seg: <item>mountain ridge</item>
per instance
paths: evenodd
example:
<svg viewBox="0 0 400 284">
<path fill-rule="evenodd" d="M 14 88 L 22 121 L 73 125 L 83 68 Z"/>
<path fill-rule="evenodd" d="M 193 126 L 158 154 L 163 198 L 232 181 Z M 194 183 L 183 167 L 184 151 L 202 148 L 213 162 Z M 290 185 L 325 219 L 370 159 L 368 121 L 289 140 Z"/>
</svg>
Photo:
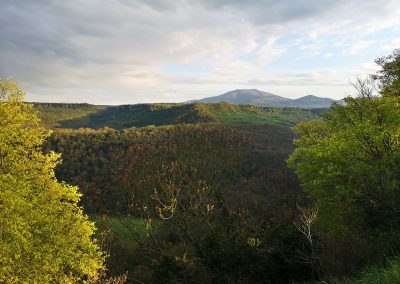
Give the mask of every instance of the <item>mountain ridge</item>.
<svg viewBox="0 0 400 284">
<path fill-rule="evenodd" d="M 270 93 L 262 91 L 255 89 L 238 89 L 216 96 L 208 97 L 201 99 L 188 101 L 187 103 L 199 102 L 208 103 L 215 103 L 226 102 L 232 104 L 241 104 L 245 105 L 249 104 L 264 107 L 287 107 L 310 108 L 329 108 L 332 103 L 336 103 L 343 104 L 343 100 L 335 100 L 333 99 L 320 97 L 312 95 L 307 95 L 296 99 L 292 99 L 283 97 Z"/>
</svg>

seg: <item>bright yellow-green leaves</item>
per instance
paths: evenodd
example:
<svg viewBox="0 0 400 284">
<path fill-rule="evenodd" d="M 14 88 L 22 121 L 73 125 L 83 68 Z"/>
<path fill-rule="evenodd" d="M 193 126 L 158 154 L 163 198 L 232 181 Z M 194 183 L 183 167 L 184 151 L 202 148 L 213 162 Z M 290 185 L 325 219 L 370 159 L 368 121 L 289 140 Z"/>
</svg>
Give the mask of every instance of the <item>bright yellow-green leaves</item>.
<svg viewBox="0 0 400 284">
<path fill-rule="evenodd" d="M 52 153 L 46 155 L 42 153 L 41 146 L 50 132 L 39 126 L 39 120 L 32 106 L 23 102 L 24 95 L 13 81 L 0 81 L 0 283 L 77 283 L 89 278 L 96 278 L 98 270 L 102 267 L 103 257 L 98 247 L 93 239 L 94 225 L 89 221 L 77 204 L 80 197 L 77 188 L 57 181 L 54 174 L 54 168 L 58 162 L 59 155 Z"/>
</svg>

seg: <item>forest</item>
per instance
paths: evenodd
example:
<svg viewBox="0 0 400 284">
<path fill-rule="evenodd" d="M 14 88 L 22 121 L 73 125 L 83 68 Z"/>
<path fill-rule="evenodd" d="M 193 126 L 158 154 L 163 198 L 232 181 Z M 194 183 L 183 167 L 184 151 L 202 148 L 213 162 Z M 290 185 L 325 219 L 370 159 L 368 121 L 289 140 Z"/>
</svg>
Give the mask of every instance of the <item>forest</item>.
<svg viewBox="0 0 400 284">
<path fill-rule="evenodd" d="M 328 109 L 265 108 L 248 105 L 212 104 L 149 104 L 114 106 L 101 106 L 82 104 L 24 103 L 24 94 L 12 80 L 0 80 L 0 282 L 9 283 L 111 283 L 400 283 L 400 76 L 400 49 L 391 54 L 377 59 L 378 71 L 364 80 L 360 78 L 354 85 L 354 96 L 347 97 L 344 105 L 334 104 Z"/>
</svg>

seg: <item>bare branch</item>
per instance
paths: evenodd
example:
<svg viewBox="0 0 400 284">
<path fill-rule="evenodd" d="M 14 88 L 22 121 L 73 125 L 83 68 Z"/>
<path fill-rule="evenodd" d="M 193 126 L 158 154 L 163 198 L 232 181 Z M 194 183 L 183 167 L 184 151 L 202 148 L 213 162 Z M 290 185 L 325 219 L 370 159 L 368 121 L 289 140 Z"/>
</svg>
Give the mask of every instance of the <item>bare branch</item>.
<svg viewBox="0 0 400 284">
<path fill-rule="evenodd" d="M 369 78 L 365 79 L 364 79 L 357 77 L 355 81 L 356 82 L 351 82 L 352 86 L 356 89 L 357 97 L 362 98 L 368 99 L 372 99 L 378 96 L 377 92 L 378 94 L 377 88 L 373 80 Z"/>
</svg>

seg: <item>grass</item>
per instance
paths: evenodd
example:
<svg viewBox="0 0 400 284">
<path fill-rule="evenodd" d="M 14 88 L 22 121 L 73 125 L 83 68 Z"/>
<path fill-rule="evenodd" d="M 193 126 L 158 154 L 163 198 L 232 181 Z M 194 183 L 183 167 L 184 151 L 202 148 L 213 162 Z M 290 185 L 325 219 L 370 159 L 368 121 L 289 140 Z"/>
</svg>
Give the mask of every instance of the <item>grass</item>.
<svg viewBox="0 0 400 284">
<path fill-rule="evenodd" d="M 248 124 L 252 125 L 273 124 L 284 126 L 293 126 L 296 122 L 309 120 L 318 118 L 318 115 L 315 114 L 308 110 L 292 108 L 268 108 L 245 105 L 237 106 L 233 108 L 229 106 L 223 106 L 223 104 L 218 104 L 215 106 L 210 107 L 210 111 L 220 122 L 228 124 Z"/>
<path fill-rule="evenodd" d="M 110 217 L 106 216 L 106 217 L 95 216 L 91 218 L 95 223 L 97 228 L 101 231 L 108 229 L 117 237 L 121 245 L 128 247 L 133 247 L 136 245 L 137 239 L 144 239 L 146 236 L 146 225 L 143 219 L 126 216 Z"/>
<path fill-rule="evenodd" d="M 340 280 L 329 281 L 326 283 L 335 284 L 389 284 L 400 283 L 400 259 L 393 259 L 388 261 L 386 266 L 384 268 L 377 266 L 368 268 L 362 272 L 361 272 L 359 276 L 354 278 L 348 278 Z"/>
</svg>

